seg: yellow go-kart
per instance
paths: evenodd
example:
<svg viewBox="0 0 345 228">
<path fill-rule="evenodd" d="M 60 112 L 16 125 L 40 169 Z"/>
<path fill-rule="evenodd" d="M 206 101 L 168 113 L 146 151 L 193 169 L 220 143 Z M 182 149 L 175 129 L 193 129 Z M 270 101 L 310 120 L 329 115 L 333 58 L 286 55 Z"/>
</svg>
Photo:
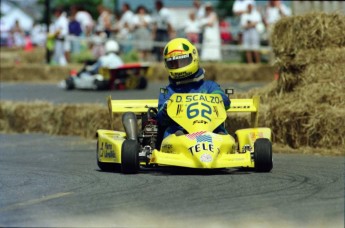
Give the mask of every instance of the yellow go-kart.
<svg viewBox="0 0 345 228">
<path fill-rule="evenodd" d="M 171 119 L 185 130 L 185 134 L 172 134 L 162 139 L 163 130 L 158 126 L 154 116 L 157 111 L 158 100 L 112 100 L 108 98 L 109 111 L 112 119 L 114 113 L 122 113 L 122 121 L 125 132 L 113 130 L 97 130 L 97 162 L 100 169 L 106 171 L 118 170 L 124 173 L 137 173 L 141 167 L 171 166 L 201 169 L 238 168 L 251 168 L 259 172 L 270 172 L 273 166 L 272 157 L 271 130 L 267 128 L 257 127 L 258 119 L 259 97 L 254 97 L 250 99 L 231 99 L 231 108 L 226 112 L 221 96 L 217 94 L 207 94 L 193 93 L 191 94 L 174 94 L 170 97 L 167 107 L 167 113 Z M 228 112 L 251 112 L 252 128 L 237 130 L 235 138 L 229 134 L 213 132 L 217 127 L 225 123 Z"/>
</svg>

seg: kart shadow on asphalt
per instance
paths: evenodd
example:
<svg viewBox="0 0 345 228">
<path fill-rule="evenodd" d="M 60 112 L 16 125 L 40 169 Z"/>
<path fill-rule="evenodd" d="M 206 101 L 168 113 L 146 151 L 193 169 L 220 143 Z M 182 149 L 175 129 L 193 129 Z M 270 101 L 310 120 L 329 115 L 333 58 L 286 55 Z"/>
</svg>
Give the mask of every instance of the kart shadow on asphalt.
<svg viewBox="0 0 345 228">
<path fill-rule="evenodd" d="M 145 168 L 141 169 L 140 173 L 145 173 L 153 175 L 202 175 L 200 176 L 206 175 L 204 176 L 211 175 L 227 175 L 232 174 L 230 175 L 246 174 L 250 174 L 250 172 L 238 169 L 197 169 L 193 168 L 177 167 L 170 167 L 166 166 L 168 167 Z"/>
<path fill-rule="evenodd" d="M 234 169 L 197 169 L 193 168 L 177 167 L 165 166 L 167 167 L 159 167 L 147 168 L 142 167 L 139 172 L 138 174 L 144 174 L 157 176 L 162 175 L 198 175 L 202 176 L 213 175 L 240 175 L 249 174 L 253 173 L 253 169 L 239 168 L 241 169 L 232 168 Z M 119 165 L 118 167 L 114 167 L 114 170 L 108 171 L 103 171 L 99 169 L 95 171 L 109 173 L 114 173 L 122 174 L 121 172 L 121 168 Z"/>
</svg>

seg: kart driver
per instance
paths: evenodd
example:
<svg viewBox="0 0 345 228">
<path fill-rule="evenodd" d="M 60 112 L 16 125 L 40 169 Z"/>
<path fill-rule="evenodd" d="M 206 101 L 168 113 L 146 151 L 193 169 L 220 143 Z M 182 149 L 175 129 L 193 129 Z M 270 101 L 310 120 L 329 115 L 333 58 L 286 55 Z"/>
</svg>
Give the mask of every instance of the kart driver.
<svg viewBox="0 0 345 228">
<path fill-rule="evenodd" d="M 190 41 L 184 38 L 176 38 L 168 42 L 163 51 L 163 56 L 166 68 L 169 74 L 169 85 L 164 89 L 162 89 L 159 97 L 157 118 L 159 129 L 166 129 L 163 138 L 164 138 L 171 134 L 182 135 L 183 131 L 182 127 L 177 125 L 174 121 L 170 119 L 167 113 L 167 103 L 172 94 L 177 93 L 196 93 L 219 94 L 222 96 L 226 111 L 230 106 L 230 102 L 229 98 L 215 81 L 204 80 L 205 69 L 199 67 L 199 58 L 197 49 Z M 214 132 L 221 134 L 227 134 L 227 133 L 223 125 L 218 126 Z"/>
<path fill-rule="evenodd" d="M 108 40 L 105 44 L 105 55 L 101 56 L 94 64 L 85 66 L 85 70 L 86 72 L 92 74 L 90 75 L 98 74 L 98 71 L 100 67 L 109 68 L 107 69 L 112 69 L 120 67 L 123 63 L 122 59 L 118 56 L 119 50 L 119 44 L 114 40 Z"/>
</svg>

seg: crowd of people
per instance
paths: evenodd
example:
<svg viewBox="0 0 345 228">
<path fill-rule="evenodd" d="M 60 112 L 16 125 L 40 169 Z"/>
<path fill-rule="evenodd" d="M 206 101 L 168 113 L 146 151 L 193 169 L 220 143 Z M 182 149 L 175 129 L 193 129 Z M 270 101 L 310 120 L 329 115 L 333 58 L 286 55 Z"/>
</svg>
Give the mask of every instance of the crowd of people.
<svg viewBox="0 0 345 228">
<path fill-rule="evenodd" d="M 155 0 L 155 10 L 150 13 L 144 5 L 139 5 L 134 12 L 129 3 L 124 3 L 119 13 L 114 13 L 102 5 L 98 6 L 98 17 L 94 19 L 89 12 L 81 6 L 74 5 L 67 10 L 59 7 L 54 9 L 54 16 L 47 35 L 46 28 L 42 25 L 36 23 L 30 33 L 22 32 L 18 20 L 11 31 L 12 46 L 26 46 L 25 38 L 30 35 L 31 41 L 34 45 L 45 45 L 51 43 L 52 53 L 52 62 L 59 65 L 67 65 L 71 60 L 71 54 L 79 53 L 81 48 L 81 41 L 87 41 L 87 46 L 92 51 L 93 57 L 97 59 L 105 54 L 104 46 L 107 40 L 114 39 L 119 43 L 121 52 L 126 53 L 133 49 L 138 52 L 140 61 L 162 61 L 162 50 L 165 43 L 176 37 L 185 37 L 199 48 L 201 61 L 222 61 L 222 45 L 235 43 L 243 46 L 246 53 L 246 59 L 247 63 L 260 62 L 260 43 L 262 31 L 270 32 L 274 23 L 282 17 L 291 15 L 291 9 L 278 0 L 269 0 L 266 7 L 262 10 L 258 10 L 254 0 L 235 0 L 233 7 L 233 14 L 238 20 L 239 33 L 235 37 L 232 31 L 232 27 L 225 17 L 220 18 L 216 11 L 211 3 L 194 0 L 193 5 L 188 15 L 188 20 L 178 24 L 174 23 L 174 15 L 171 10 L 165 6 L 163 1 Z"/>
</svg>

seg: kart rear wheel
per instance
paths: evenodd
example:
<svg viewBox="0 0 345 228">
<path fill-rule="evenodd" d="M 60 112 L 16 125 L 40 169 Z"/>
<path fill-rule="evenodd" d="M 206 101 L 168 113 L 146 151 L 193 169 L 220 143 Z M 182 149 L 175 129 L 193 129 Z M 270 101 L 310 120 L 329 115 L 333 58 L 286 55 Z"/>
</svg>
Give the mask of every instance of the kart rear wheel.
<svg viewBox="0 0 345 228">
<path fill-rule="evenodd" d="M 265 138 L 260 138 L 255 141 L 254 146 L 254 156 L 255 170 L 258 172 L 270 172 L 273 167 L 272 154 L 272 145 L 269 139 Z"/>
<path fill-rule="evenodd" d="M 135 140 L 130 140 L 128 139 L 123 142 L 122 146 L 121 155 L 121 169 L 123 173 L 127 174 L 131 174 L 138 173 L 139 169 L 139 143 Z"/>
<path fill-rule="evenodd" d="M 145 77 L 141 76 L 140 78 L 139 76 L 139 80 L 138 78 L 139 82 L 137 88 L 138 89 L 145 89 L 147 86 L 147 79 Z"/>
<path fill-rule="evenodd" d="M 98 155 L 99 151 L 98 152 L 99 145 L 98 147 L 98 142 L 97 140 L 96 154 L 97 164 L 99 168 L 103 171 L 108 172 L 112 172 L 119 171 L 120 169 L 120 165 L 118 164 L 112 163 L 108 163 L 100 162 L 99 159 Z"/>
<path fill-rule="evenodd" d="M 75 87 L 74 81 L 72 77 L 68 77 L 65 81 L 66 86 L 66 90 L 73 90 Z"/>
<path fill-rule="evenodd" d="M 135 89 L 137 88 L 139 84 L 139 80 L 137 76 L 133 75 L 130 76 L 126 79 L 125 84 L 126 89 Z"/>
</svg>

